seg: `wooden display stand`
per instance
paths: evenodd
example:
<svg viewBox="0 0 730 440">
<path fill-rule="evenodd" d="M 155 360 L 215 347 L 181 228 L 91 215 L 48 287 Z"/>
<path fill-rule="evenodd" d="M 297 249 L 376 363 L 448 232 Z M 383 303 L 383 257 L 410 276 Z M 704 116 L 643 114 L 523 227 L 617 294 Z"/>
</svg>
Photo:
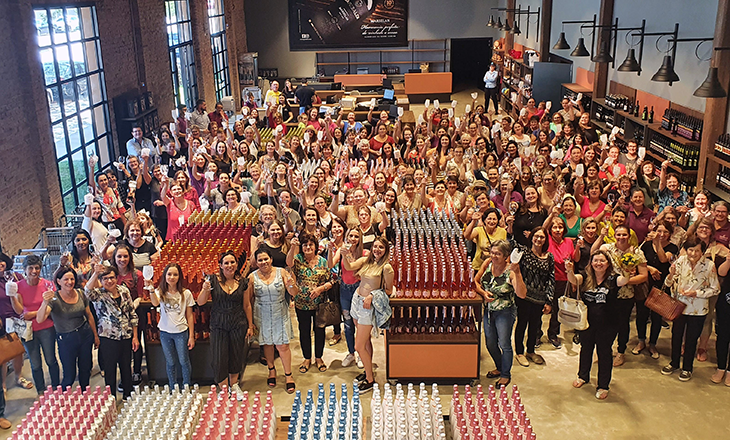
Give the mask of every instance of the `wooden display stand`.
<svg viewBox="0 0 730 440">
<path fill-rule="evenodd" d="M 409 381 L 424 381 L 445 383 L 466 382 L 478 380 L 480 375 L 482 299 L 416 299 L 392 298 L 390 303 L 394 310 L 410 306 L 473 306 L 476 331 L 472 333 L 428 334 L 394 334 L 386 331 L 385 341 L 386 361 L 386 372 L 388 380 Z"/>
<path fill-rule="evenodd" d="M 427 97 L 433 99 L 439 99 L 439 96 L 449 99 L 452 92 L 452 72 L 433 72 L 431 73 L 407 73 L 404 75 L 405 79 L 405 92 L 410 98 L 417 97 Z"/>
</svg>

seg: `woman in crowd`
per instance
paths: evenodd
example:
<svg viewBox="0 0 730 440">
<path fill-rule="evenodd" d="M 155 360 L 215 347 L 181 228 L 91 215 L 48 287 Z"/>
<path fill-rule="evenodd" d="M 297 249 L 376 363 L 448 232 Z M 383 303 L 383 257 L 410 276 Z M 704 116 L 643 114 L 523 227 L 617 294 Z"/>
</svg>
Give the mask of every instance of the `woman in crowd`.
<svg viewBox="0 0 730 440">
<path fill-rule="evenodd" d="M 505 240 L 497 240 L 491 244 L 489 258 L 486 258 L 476 276 L 476 291 L 488 304 L 484 311 L 484 324 L 486 344 L 489 352 L 495 364 L 496 369 L 487 373 L 487 378 L 499 378 L 494 387 L 501 388 L 507 386 L 511 381 L 511 368 L 513 360 L 512 342 L 511 338 L 517 311 L 515 297 L 526 299 L 527 289 L 521 273 L 519 263 L 510 262 L 510 244 Z"/>
<path fill-rule="evenodd" d="M 581 208 L 580 213 L 580 217 L 585 219 L 586 218 L 591 217 L 600 221 L 606 209 L 606 204 L 600 199 L 603 189 L 601 182 L 597 180 L 587 182 L 586 185 L 587 197 L 580 193 L 576 193 L 576 199 Z"/>
<path fill-rule="evenodd" d="M 356 336 L 355 345 L 363 364 L 365 371 L 355 378 L 359 383 L 360 392 L 367 392 L 371 390 L 375 382 L 373 368 L 373 348 L 371 338 L 371 333 L 377 322 L 374 303 L 380 303 L 388 298 L 393 290 L 394 271 L 389 262 L 390 244 L 387 239 L 381 236 L 376 239 L 369 254 L 356 259 L 352 252 L 353 248 L 343 247 L 344 260 L 343 265 L 346 270 L 356 271 L 360 279 L 360 284 L 353 295 L 350 312 L 356 328 Z"/>
<path fill-rule="evenodd" d="M 167 209 L 167 220 L 168 218 L 166 240 L 171 240 L 179 228 L 186 223 L 188 219 L 195 209 L 194 204 L 185 198 L 183 194 L 183 189 L 181 185 L 176 182 L 171 185 L 170 190 L 172 198 L 169 198 L 167 194 L 167 188 L 169 184 L 169 180 L 164 180 L 161 192 L 162 201 Z"/>
<path fill-rule="evenodd" d="M 550 315 L 555 283 L 554 259 L 552 254 L 548 252 L 548 233 L 542 226 L 537 226 L 530 231 L 531 248 L 527 248 L 518 242 L 512 242 L 523 254 L 519 263 L 521 272 L 526 288 L 526 295 L 524 299 L 518 296 L 515 300 L 517 308 L 517 324 L 515 330 L 515 350 L 518 363 L 523 366 L 529 366 L 529 360 L 539 365 L 545 364 L 543 357 L 535 352 L 539 332 L 542 326 L 542 315 Z M 525 352 L 525 330 L 527 331 L 526 355 Z"/>
<path fill-rule="evenodd" d="M 290 341 L 293 336 L 293 331 L 288 308 L 287 292 L 294 297 L 300 292 L 293 278 L 287 271 L 272 265 L 272 258 L 268 249 L 260 248 L 254 254 L 258 269 L 248 276 L 248 290 L 247 295 L 253 303 L 254 332 L 258 334 L 258 342 L 263 348 L 269 371 L 267 386 L 276 387 L 276 372 L 274 364 L 275 355 L 274 350 L 275 346 L 279 353 L 286 379 L 286 392 L 292 394 L 296 388 L 292 376 Z"/>
<path fill-rule="evenodd" d="M 95 304 L 96 314 L 97 333 L 100 341 L 99 350 L 104 359 L 105 383 L 115 392 L 117 385 L 117 366 L 121 374 L 122 392 L 125 399 L 131 395 L 132 387 L 132 352 L 139 350 L 139 340 L 137 336 L 138 317 L 135 311 L 135 305 L 129 290 L 124 284 L 118 285 L 117 278 L 119 273 L 116 267 L 96 264 L 92 275 L 85 287 L 86 297 Z"/>
<path fill-rule="evenodd" d="M 155 289 L 152 280 L 145 280 L 145 288 L 152 290 L 150 301 L 154 307 L 160 307 L 160 313 L 158 325 L 160 332 L 160 340 L 165 358 L 168 383 L 171 387 L 191 385 L 191 365 L 188 351 L 194 349 L 195 341 L 193 330 L 194 326 L 193 307 L 195 303 L 192 293 L 182 285 L 183 276 L 181 267 L 176 263 L 169 263 L 163 270 L 159 287 Z M 177 373 L 179 367 L 182 373 L 182 383 L 178 382 Z"/>
<path fill-rule="evenodd" d="M 547 211 L 541 207 L 539 195 L 535 187 L 531 186 L 527 186 L 524 190 L 524 202 L 515 214 L 506 218 L 507 232 L 513 235 L 516 242 L 524 246 L 532 246 L 532 239 L 531 234 L 534 229 L 542 226 L 547 216 Z"/>
<path fill-rule="evenodd" d="M 664 281 L 669 272 L 670 263 L 674 257 L 678 255 L 679 251 L 678 247 L 669 241 L 673 231 L 673 226 L 667 221 L 656 223 L 655 230 L 647 234 L 647 240 L 641 245 L 641 249 L 647 261 L 647 268 L 649 276 L 649 291 L 653 288 L 661 289 Z M 652 359 L 659 359 L 659 353 L 656 347 L 662 324 L 662 317 L 656 312 L 651 310 L 644 304 L 645 300 L 637 299 L 636 304 L 636 323 L 638 342 L 637 346 L 632 350 L 632 354 L 639 355 L 647 346 Z M 648 344 L 646 340 L 646 331 L 649 318 L 651 318 L 651 327 Z"/>
<path fill-rule="evenodd" d="M 108 234 L 108 230 L 101 221 L 102 211 L 102 206 L 98 201 L 94 200 L 86 204 L 83 216 L 82 229 L 86 231 L 91 237 L 91 243 L 95 249 L 101 249 L 104 245 L 107 239 Z"/>
<path fill-rule="evenodd" d="M 554 217 L 552 222 L 545 225 L 545 229 L 549 231 L 548 238 L 548 250 L 553 256 L 555 263 L 555 287 L 551 311 L 551 315 L 548 332 L 548 339 L 555 348 L 561 348 L 562 345 L 559 338 L 560 330 L 560 324 L 557 317 L 559 309 L 558 304 L 558 298 L 566 293 L 567 285 L 567 276 L 565 267 L 565 263 L 573 258 L 574 250 L 573 240 L 565 237 L 566 229 L 565 221 L 560 217 Z"/>
<path fill-rule="evenodd" d="M 664 284 L 671 288 L 672 296 L 686 305 L 681 315 L 673 321 L 672 332 L 672 341 L 671 362 L 660 371 L 665 375 L 670 375 L 681 367 L 679 381 L 688 381 L 692 378 L 694 357 L 696 353 L 697 343 L 701 333 L 706 316 L 709 312 L 709 298 L 719 294 L 720 287 L 715 266 L 712 261 L 704 256 L 708 245 L 697 237 L 689 236 L 681 248 L 686 252 L 681 256 L 670 266 L 669 273 L 665 280 Z"/>
<path fill-rule="evenodd" d="M 717 369 L 711 377 L 711 382 L 720 384 L 724 379 L 725 385 L 730 387 L 730 374 L 726 373 L 728 366 L 728 355 L 730 351 L 730 292 L 730 278 L 728 275 L 730 272 L 730 259 L 726 259 L 720 266 L 718 270 L 718 275 L 723 278 L 722 285 L 716 303 L 716 320 L 715 329 L 717 337 L 716 343 L 717 363 Z"/>
<path fill-rule="evenodd" d="M 283 226 L 278 221 L 272 220 L 265 233 L 251 240 L 252 244 L 251 252 L 254 253 L 259 249 L 267 249 L 272 260 L 272 266 L 279 268 L 287 268 L 286 256 L 289 250 L 290 246 L 285 238 Z M 257 268 L 256 263 L 254 258 L 251 262 L 252 269 Z"/>
<path fill-rule="evenodd" d="M 474 211 L 471 217 L 471 221 L 466 227 L 464 231 L 464 237 L 469 240 L 474 242 L 476 246 L 476 254 L 472 263 L 472 268 L 476 273 L 482 266 L 483 261 L 487 259 L 489 255 L 489 250 L 491 247 L 491 243 L 507 239 L 507 231 L 503 228 L 499 226 L 501 219 L 501 213 L 495 208 L 488 208 L 482 215 L 478 211 Z"/>
<path fill-rule="evenodd" d="M 600 249 L 604 251 L 612 260 L 612 265 L 618 274 L 628 279 L 627 284 L 621 287 L 618 293 L 616 304 L 617 315 L 616 319 L 618 344 L 617 353 L 613 362 L 614 368 L 623 365 L 625 361 L 625 352 L 629 337 L 631 313 L 635 302 L 635 289 L 642 289 L 646 291 L 646 283 L 648 279 L 647 261 L 641 249 L 630 244 L 630 235 L 631 231 L 628 226 L 622 224 L 615 227 L 614 234 L 615 242 L 601 245 Z M 599 237 L 600 242 L 608 235 L 608 226 L 604 226 Z"/>
<path fill-rule="evenodd" d="M 90 189 L 96 200 L 101 205 L 101 221 L 106 227 L 113 222 L 117 229 L 123 229 L 126 221 L 124 214 L 126 210 L 121 200 L 119 195 L 110 185 L 109 179 L 105 173 L 98 173 L 95 179 L 89 179 Z M 90 174 L 94 173 L 93 166 Z"/>
<path fill-rule="evenodd" d="M 639 188 L 634 188 L 631 192 L 630 204 L 627 206 L 629 213 L 626 224 L 630 229 L 634 231 L 640 244 L 644 242 L 651 229 L 655 215 L 653 211 L 645 206 L 645 196 L 644 191 Z"/>
<path fill-rule="evenodd" d="M 5 275 L 0 277 L 0 321 L 4 326 L 4 330 L 13 330 L 13 322 L 18 321 L 22 321 L 21 315 L 15 312 L 12 305 L 12 300 L 6 290 L 6 283 L 10 281 L 14 283 L 18 281 L 17 276 L 12 271 L 13 263 L 11 258 L 0 251 L 0 274 Z M 12 359 L 13 370 L 16 378 L 16 385 L 25 389 L 29 389 L 33 387 L 33 383 L 22 376 L 23 362 L 23 353 Z M 0 365 L 0 375 L 2 378 L 2 384 L 3 390 L 7 391 L 6 378 L 7 380 L 9 362 L 4 364 Z"/>
<path fill-rule="evenodd" d="M 347 367 L 355 363 L 359 368 L 363 368 L 361 360 L 355 349 L 355 325 L 352 318 L 351 311 L 353 296 L 360 283 L 355 270 L 348 270 L 344 267 L 343 246 L 347 247 L 356 259 L 366 255 L 370 252 L 363 249 L 362 236 L 360 229 L 346 230 L 346 225 L 341 219 L 337 218 L 332 222 L 331 233 L 332 239 L 329 244 L 328 265 L 331 269 L 336 268 L 340 280 L 339 299 L 345 330 L 345 338 L 349 352 L 342 362 L 342 367 Z"/>
<path fill-rule="evenodd" d="M 91 237 L 87 231 L 83 229 L 77 229 L 71 245 L 71 252 L 62 253 L 60 261 L 60 266 L 68 266 L 73 269 L 78 279 L 79 287 L 83 287 L 93 271 L 93 257 L 91 249 Z"/>
<path fill-rule="evenodd" d="M 135 268 L 133 261 L 133 253 L 131 248 L 125 244 L 119 244 L 115 249 L 112 255 L 110 264 L 118 270 L 117 279 L 117 284 L 126 286 L 130 293 L 136 310 L 143 298 L 147 296 L 144 289 L 144 279 L 141 271 Z M 137 385 L 142 382 L 141 372 L 143 352 L 141 347 L 132 354 L 134 367 L 132 377 L 132 384 Z M 143 320 L 136 328 L 136 335 L 138 339 L 146 324 Z"/>
<path fill-rule="evenodd" d="M 306 373 L 311 366 L 312 352 L 312 342 L 311 335 L 314 331 L 315 360 L 317 368 L 321 372 L 327 371 L 327 367 L 322 358 L 324 349 L 325 331 L 316 325 L 316 309 L 321 302 L 324 294 L 332 288 L 334 283 L 325 259 L 317 254 L 318 248 L 318 242 L 316 238 L 309 234 L 304 233 L 291 239 L 291 244 L 286 259 L 287 266 L 291 268 L 299 287 L 299 292 L 294 298 L 296 314 L 299 322 L 300 343 L 304 360 L 299 367 L 300 373 Z"/>
<path fill-rule="evenodd" d="M 565 237 L 575 239 L 580 235 L 582 220 L 577 214 L 576 208 L 578 204 L 572 195 L 568 194 L 563 197 L 562 203 L 554 206 L 549 216 L 545 221 L 544 227 L 551 223 L 553 219 L 557 217 L 562 219 L 566 226 Z"/>
<path fill-rule="evenodd" d="M 243 400 L 244 394 L 239 385 L 240 374 L 244 364 L 248 350 L 250 340 L 254 335 L 251 301 L 247 294 L 248 286 L 248 279 L 241 276 L 241 266 L 238 259 L 245 260 L 245 256 L 238 257 L 231 251 L 226 251 L 219 258 L 219 273 L 208 276 L 204 282 L 197 300 L 198 306 L 204 306 L 210 298 L 212 302 L 210 320 L 211 338 L 211 354 L 214 378 L 215 383 L 221 387 L 226 386 L 230 387 L 231 393 L 239 400 Z"/>
<path fill-rule="evenodd" d="M 144 211 L 139 211 L 136 215 L 136 219 L 140 224 L 142 231 L 142 238 L 154 245 L 157 250 L 161 249 L 164 243 L 160 229 L 158 228 L 156 224 L 150 216 L 148 212 Z M 167 219 L 165 218 L 163 223 L 166 227 Z"/>
<path fill-rule="evenodd" d="M 588 308 L 588 329 L 581 332 L 581 346 L 578 376 L 573 383 L 573 387 L 579 388 L 590 381 L 590 373 L 593 362 L 594 348 L 598 358 L 598 370 L 596 398 L 602 401 L 608 397 L 610 383 L 613 364 L 611 348 L 616 334 L 617 301 L 619 288 L 626 285 L 628 281 L 625 277 L 615 274 L 610 256 L 601 249 L 591 254 L 589 263 L 584 273 L 575 274 L 572 261 L 566 262 L 566 270 L 570 283 L 577 288 L 581 298 Z"/>
<path fill-rule="evenodd" d="M 31 370 L 36 390 L 40 395 L 45 391 L 46 385 L 41 357 L 41 350 L 51 378 L 51 384 L 54 388 L 60 385 L 60 373 L 56 356 L 56 334 L 52 320 L 41 322 L 36 321 L 37 311 L 43 301 L 43 293 L 54 288 L 52 282 L 41 278 L 42 259 L 35 255 L 28 255 L 23 263 L 25 278 L 17 282 L 17 292 L 5 292 L 11 299 L 12 305 L 15 312 L 22 317 L 26 326 L 32 326 L 32 339 L 24 340 L 25 329 L 14 328 L 20 337 L 31 364 Z"/>
<path fill-rule="evenodd" d="M 36 319 L 38 323 L 43 323 L 50 315 L 55 329 L 61 363 L 63 367 L 63 379 L 61 384 L 64 389 L 73 385 L 78 372 L 79 386 L 84 389 L 89 386 L 92 364 L 92 345 L 98 348 L 100 343 L 96 330 L 96 324 L 90 309 L 88 300 L 81 289 L 77 288 L 78 284 L 77 276 L 73 268 L 61 266 L 54 276 L 54 281 L 57 291 L 48 290 L 43 293 L 43 301 L 38 309 Z"/>
<path fill-rule="evenodd" d="M 143 229 L 141 224 L 138 220 L 133 220 L 128 222 L 125 228 L 125 238 L 121 243 L 128 245 L 132 253 L 134 268 L 141 269 L 146 265 L 150 265 L 159 258 L 159 252 L 152 242 L 146 240 L 143 236 Z"/>
</svg>

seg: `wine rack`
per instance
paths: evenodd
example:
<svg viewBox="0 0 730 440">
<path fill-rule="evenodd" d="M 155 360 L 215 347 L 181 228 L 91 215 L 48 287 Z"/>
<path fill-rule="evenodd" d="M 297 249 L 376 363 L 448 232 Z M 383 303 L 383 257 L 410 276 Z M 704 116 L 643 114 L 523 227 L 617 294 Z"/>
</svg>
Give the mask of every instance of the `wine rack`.
<svg viewBox="0 0 730 440">
<path fill-rule="evenodd" d="M 446 383 L 462 382 L 479 379 L 479 369 L 482 313 L 482 299 L 392 298 L 390 303 L 393 310 L 390 330 L 386 334 L 386 367 L 388 379 L 406 381 L 426 381 Z"/>
</svg>

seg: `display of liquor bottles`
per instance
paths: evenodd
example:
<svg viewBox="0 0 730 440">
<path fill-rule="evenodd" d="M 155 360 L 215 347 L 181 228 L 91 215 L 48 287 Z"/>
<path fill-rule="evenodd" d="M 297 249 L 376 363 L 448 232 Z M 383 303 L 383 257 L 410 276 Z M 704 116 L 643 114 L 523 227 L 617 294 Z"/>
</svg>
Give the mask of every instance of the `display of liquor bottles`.
<svg viewBox="0 0 730 440">
<path fill-rule="evenodd" d="M 624 95 L 618 94 L 608 94 L 605 99 L 606 105 L 612 108 L 620 110 L 627 112 L 633 113 L 634 107 L 634 103 L 632 99 Z"/>
<path fill-rule="evenodd" d="M 647 120 L 648 118 L 648 110 L 647 106 L 644 106 L 644 108 L 641 117 L 642 120 Z M 638 116 L 637 114 L 636 116 Z"/>
<path fill-rule="evenodd" d="M 639 117 L 640 105 L 638 99 L 635 104 L 633 114 L 635 117 Z"/>
<path fill-rule="evenodd" d="M 506 386 L 499 391 L 495 390 L 494 386 L 490 385 L 486 394 L 481 384 L 476 387 L 476 397 L 472 393 L 472 388 L 466 384 L 463 399 L 460 395 L 458 386 L 454 384 L 449 416 L 451 436 L 454 440 L 485 439 L 533 440 L 537 437 L 533 431 L 530 420 L 527 416 L 516 385 L 511 386 L 512 395 L 510 396 Z"/>
<path fill-rule="evenodd" d="M 604 114 L 605 110 L 602 106 L 597 105 L 595 108 L 593 116 L 594 119 L 600 122 L 605 122 L 605 118 Z"/>
<path fill-rule="evenodd" d="M 393 309 L 390 332 L 392 334 L 465 334 L 477 332 L 476 316 L 473 306 L 455 305 L 416 305 L 412 306 L 396 305 Z"/>
<path fill-rule="evenodd" d="M 693 117 L 674 109 L 665 109 L 664 115 L 662 117 L 661 128 L 691 141 L 700 141 L 701 139 L 703 127 L 703 119 Z"/>
<path fill-rule="evenodd" d="M 724 167 L 720 167 L 716 179 L 716 187 L 730 194 L 730 168 Z"/>
<path fill-rule="evenodd" d="M 177 385 L 172 393 L 167 384 L 163 388 L 156 384 L 153 389 L 147 386 L 142 389 L 137 387 L 130 398 L 126 400 L 114 426 L 106 439 L 111 440 L 137 440 L 157 438 L 188 440 L 192 438 L 193 431 L 199 420 L 201 410 L 205 402 L 205 396 L 200 394 L 196 384 L 192 389 L 188 386 L 181 390 Z"/>
<path fill-rule="evenodd" d="M 75 390 L 70 387 L 64 390 L 59 386 L 55 389 L 49 386 L 45 392 L 32 405 L 25 416 L 8 438 L 15 440 L 59 439 L 77 439 L 104 440 L 117 419 L 116 402 L 115 395 L 111 392 L 109 387 L 102 388 L 98 386 L 92 390 L 89 386 L 83 391 L 79 385 Z"/>
<path fill-rule="evenodd" d="M 396 298 L 431 298 L 452 299 L 477 297 L 473 285 L 473 274 L 463 239 L 463 232 L 454 216 L 453 212 L 438 211 L 434 214 L 431 210 L 402 210 L 395 214 L 391 222 L 395 230 L 395 244 L 390 256 L 390 262 L 395 272 Z"/>
<path fill-rule="evenodd" d="M 253 402 L 249 402 L 249 394 L 247 390 L 240 395 L 230 395 L 226 385 L 219 389 L 213 384 L 208 394 L 207 400 L 200 413 L 199 422 L 194 426 L 193 440 L 221 439 L 242 440 L 246 439 L 267 440 L 274 440 L 277 420 L 272 391 L 267 391 L 265 395 L 259 392 L 254 393 Z M 177 438 L 175 437 L 158 437 L 162 438 Z"/>
<path fill-rule="evenodd" d="M 399 382 L 393 387 L 387 382 L 383 385 L 382 398 L 380 388 L 376 382 L 374 388 L 370 406 L 372 426 L 370 433 L 370 440 L 411 439 L 421 439 L 440 440 L 446 438 L 446 431 L 443 414 L 443 409 L 437 383 L 432 385 L 430 397 L 425 383 L 421 383 L 419 388 L 415 388 L 413 384 L 409 383 L 406 390 Z"/>
<path fill-rule="evenodd" d="M 301 391 L 297 390 L 292 406 L 286 440 L 364 440 L 364 423 L 363 410 L 357 384 L 353 384 L 352 398 L 348 398 L 348 389 L 346 384 L 341 384 L 339 397 L 334 383 L 329 383 L 329 395 L 325 391 L 325 385 L 320 383 L 315 401 L 313 390 L 309 389 L 303 402 Z"/>
<path fill-rule="evenodd" d="M 718 140 L 715 142 L 715 146 L 714 155 L 719 158 L 726 161 L 730 161 L 730 134 L 724 134 L 719 136 Z"/>
<path fill-rule="evenodd" d="M 700 149 L 699 145 L 693 146 L 684 145 L 674 141 L 658 133 L 653 133 L 649 143 L 649 148 L 661 156 L 671 159 L 678 166 L 686 170 L 697 169 L 699 162 Z"/>
</svg>

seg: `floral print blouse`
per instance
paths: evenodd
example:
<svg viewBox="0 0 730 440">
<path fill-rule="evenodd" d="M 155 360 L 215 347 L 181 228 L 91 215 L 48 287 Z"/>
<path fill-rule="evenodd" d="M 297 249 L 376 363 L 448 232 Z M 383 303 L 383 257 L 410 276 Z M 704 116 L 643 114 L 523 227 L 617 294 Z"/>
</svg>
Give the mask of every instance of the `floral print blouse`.
<svg viewBox="0 0 730 440">
<path fill-rule="evenodd" d="M 133 327 L 138 326 L 138 319 L 129 289 L 124 284 L 117 287 L 120 298 L 112 298 L 111 294 L 104 288 L 98 288 L 91 290 L 86 290 L 87 298 L 93 302 L 96 311 L 97 319 L 97 329 L 99 337 L 103 337 L 116 340 L 121 340 L 133 338 Z"/>
<path fill-rule="evenodd" d="M 315 288 L 331 281 L 332 276 L 327 264 L 327 260 L 321 256 L 317 256 L 317 262 L 313 269 L 310 267 L 300 252 L 294 259 L 293 272 L 295 276 L 301 292 L 294 297 L 295 307 L 300 310 L 316 310 L 318 306 L 322 301 L 323 294 L 315 298 L 310 298 L 310 291 Z"/>
<path fill-rule="evenodd" d="M 515 306 L 515 291 L 510 281 L 510 269 L 508 268 L 500 275 L 495 277 L 492 272 L 492 264 L 489 264 L 480 281 L 484 290 L 490 293 L 495 300 L 488 303 L 488 311 L 498 311 L 508 309 Z"/>
<path fill-rule="evenodd" d="M 678 258 L 675 264 L 675 277 L 666 277 L 665 284 L 672 288 L 672 296 L 686 305 L 683 315 L 702 316 L 709 314 L 709 298 L 720 293 L 720 286 L 714 263 L 710 260 L 704 257 L 698 261 L 693 269 L 686 255 Z M 678 294 L 681 291 L 696 290 L 696 297 L 690 297 Z"/>
</svg>

